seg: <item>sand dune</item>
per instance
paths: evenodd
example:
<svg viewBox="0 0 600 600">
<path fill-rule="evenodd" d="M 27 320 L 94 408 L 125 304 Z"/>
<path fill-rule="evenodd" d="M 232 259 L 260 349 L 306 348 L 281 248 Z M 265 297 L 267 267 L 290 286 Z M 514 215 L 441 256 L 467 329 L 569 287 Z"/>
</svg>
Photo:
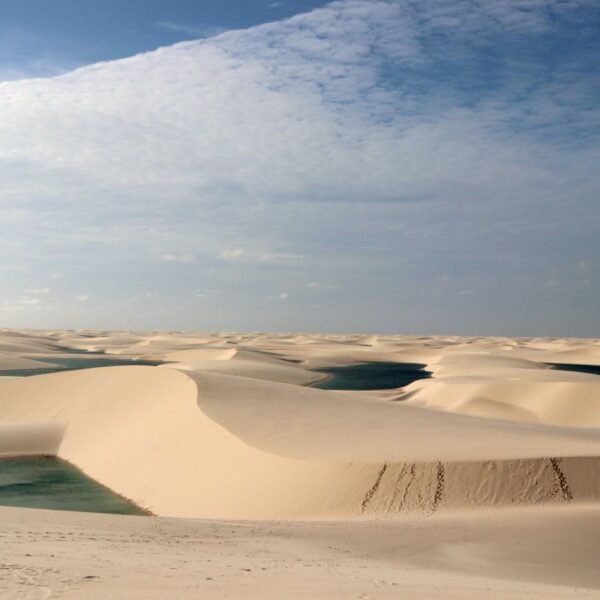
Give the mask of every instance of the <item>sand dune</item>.
<svg viewBox="0 0 600 600">
<path fill-rule="evenodd" d="M 28 420 L 13 423 L 5 422 L 0 423 L 0 458 L 36 455 L 42 455 L 53 456 L 57 455 L 65 432 L 65 426 L 58 422 L 45 421 L 39 422 Z"/>
<path fill-rule="evenodd" d="M 18 356 L 12 354 L 0 353 L 0 376 L 2 376 L 2 371 L 37 369 L 45 368 L 46 369 L 56 365 L 52 363 L 39 361 L 34 360 Z"/>
<path fill-rule="evenodd" d="M 276 364 L 269 362 L 250 360 L 223 360 L 218 359 L 210 361 L 199 361 L 189 360 L 184 363 L 173 363 L 162 366 L 192 372 L 229 374 L 238 377 L 258 379 L 300 385 L 305 385 L 325 379 L 326 375 L 292 367 L 287 364 Z"/>
<path fill-rule="evenodd" d="M 499 421 L 437 411 L 350 394 L 329 392 L 291 385 L 205 372 L 187 372 L 149 367 L 113 367 L 0 381 L 1 418 L 6 422 L 44 421 L 66 426 L 59 454 L 98 480 L 159 515 L 220 518 L 345 518 L 371 514 L 394 514 L 400 511 L 428 512 L 457 507 L 595 499 L 600 494 L 600 478 L 593 472 L 600 462 L 593 458 L 560 458 L 600 456 L 600 431 Z M 568 479 L 568 491 L 561 483 L 563 477 Z"/>
<path fill-rule="evenodd" d="M 439 359 L 427 367 L 434 373 L 434 378 L 423 382 L 416 382 L 405 388 L 408 404 L 442 408 L 448 411 L 516 421 L 587 427 L 600 427 L 600 376 L 552 369 L 545 364 L 520 358 L 508 357 L 479 353 L 453 353 Z"/>
<path fill-rule="evenodd" d="M 434 598 L 433 576 L 444 589 L 444 598 L 478 598 L 492 590 L 494 598 L 562 598 L 566 590 L 587 596 L 600 588 L 594 565 L 600 546 L 596 517 L 600 500 L 600 376 L 548 368 L 549 362 L 600 363 L 599 341 L 455 337 L 205 333 L 91 332 L 5 332 L 0 335 L 0 369 L 29 369 L 68 355 L 70 349 L 165 361 L 161 367 L 108 367 L 21 378 L 0 376 L 0 455 L 59 454 L 108 487 L 161 516 L 157 531 L 172 526 L 174 544 L 201 534 L 201 525 L 164 517 L 255 520 L 252 539 L 283 552 L 302 555 L 306 548 L 339 548 L 359 562 L 348 562 L 348 573 L 357 570 L 366 553 L 375 561 L 370 582 L 385 572 L 390 587 L 393 573 L 401 573 L 405 598 Z M 433 376 L 399 389 L 344 393 L 305 387 L 324 376 L 311 369 L 373 361 L 424 363 Z M 288 597 L 346 598 L 359 584 L 345 588 L 344 577 L 328 588 L 324 574 L 333 572 L 326 562 L 314 568 L 324 583 L 308 590 L 305 573 L 297 594 L 289 587 L 294 571 L 290 566 L 280 590 Z M 77 541 L 78 550 L 97 552 L 94 540 L 108 526 L 135 537 L 143 519 L 89 516 L 90 541 Z M 167 582 L 153 572 L 140 579 L 144 597 L 173 597 Z M 135 597 L 135 589 L 112 585 L 107 582 L 85 597 Z M 372 597 L 397 598 L 398 589 L 362 585 Z M 258 588 L 214 588 L 209 594 L 231 593 L 251 598 Z M 80 526 L 76 516 L 51 516 L 62 530 Z M 208 526 L 220 537 L 234 526 L 229 521 Z M 302 537 L 284 550 L 275 540 L 283 535 Z M 242 559 L 257 569 L 261 552 L 252 551 Z M 24 509 L 0 509 L 17 524 Z M 226 566 L 232 558 L 218 546 L 212 552 Z M 45 513 L 32 512 L 42 528 L 51 529 Z M 164 586 L 148 593 L 148 577 Z M 327 519 L 328 525 L 291 523 Z M 164 547 L 157 568 L 166 568 Z M 72 589 L 57 580 L 51 589 Z M 150 544 L 158 543 L 155 533 L 145 534 Z M 229 543 L 244 544 L 236 533 Z M 76 585 L 72 597 L 84 597 Z M 11 530 L 21 540 L 17 525 Z M 267 584 L 278 586 L 277 576 Z M 14 588 L 23 591 L 23 579 Z"/>
<path fill-rule="evenodd" d="M 213 347 L 190 350 L 185 350 L 158 355 L 163 360 L 185 364 L 192 369 L 197 362 L 220 361 L 230 360 L 237 352 L 236 348 L 211 348 Z"/>
</svg>

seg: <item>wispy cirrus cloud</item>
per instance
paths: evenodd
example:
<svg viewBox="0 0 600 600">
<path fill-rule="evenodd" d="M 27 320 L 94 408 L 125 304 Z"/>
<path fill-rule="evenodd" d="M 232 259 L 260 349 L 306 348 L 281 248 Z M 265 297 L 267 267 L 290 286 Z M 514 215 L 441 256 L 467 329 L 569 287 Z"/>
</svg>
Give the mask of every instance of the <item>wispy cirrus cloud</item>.
<svg viewBox="0 0 600 600">
<path fill-rule="evenodd" d="M 211 26 L 207 26 L 188 24 L 178 23 L 166 21 L 156 22 L 155 27 L 161 29 L 169 31 L 189 37 L 198 38 L 205 38 L 215 36 L 227 30 L 223 27 Z"/>
</svg>

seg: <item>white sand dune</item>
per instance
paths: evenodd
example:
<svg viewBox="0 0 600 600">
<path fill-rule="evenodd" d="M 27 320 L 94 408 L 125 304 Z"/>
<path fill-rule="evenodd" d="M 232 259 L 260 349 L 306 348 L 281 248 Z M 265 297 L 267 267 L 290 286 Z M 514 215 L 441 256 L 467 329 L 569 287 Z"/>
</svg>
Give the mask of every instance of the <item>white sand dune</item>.
<svg viewBox="0 0 600 600">
<path fill-rule="evenodd" d="M 415 383 L 405 389 L 411 395 L 406 402 L 415 405 L 444 408 L 453 413 L 462 413 L 523 422 L 535 422 L 563 426 L 600 427 L 600 416 L 598 412 L 599 384 L 590 375 L 586 380 L 583 375 L 581 381 L 546 381 L 504 382 L 499 383 L 487 381 L 456 381 L 441 379 L 433 383 L 422 385 Z"/>
<path fill-rule="evenodd" d="M 600 456 L 600 430 L 558 427 L 477 418 L 341 393 L 335 393 L 291 385 L 202 372 L 183 373 L 175 370 L 149 367 L 112 367 L 0 381 L 1 418 L 6 422 L 44 421 L 67 426 L 59 454 L 98 480 L 159 515 L 208 518 L 338 518 L 403 511 L 430 511 L 452 507 L 592 499 L 599 495 L 600 478 L 594 474 L 597 458 L 562 458 Z M 569 491 L 560 486 L 563 475 L 569 479 Z"/>
<path fill-rule="evenodd" d="M 200 361 L 188 360 L 184 363 L 174 363 L 163 365 L 165 367 L 174 368 L 186 371 L 197 371 L 201 373 L 213 373 L 228 374 L 240 377 L 287 383 L 298 385 L 307 385 L 325 379 L 326 375 L 313 372 L 293 367 L 288 364 L 276 364 L 269 362 L 250 360 L 228 360 L 220 359 Z"/>
<path fill-rule="evenodd" d="M 207 597 L 264 597 L 265 585 L 290 598 L 400 597 L 392 581 L 402 586 L 402 598 L 442 598 L 561 598 L 568 594 L 590 597 L 600 590 L 596 558 L 600 548 L 597 521 L 600 502 L 600 376 L 550 369 L 546 362 L 594 363 L 600 356 L 599 341 L 411 336 L 359 336 L 111 332 L 101 331 L 0 333 L 0 368 L 33 368 L 70 348 L 167 361 L 161 368 L 140 366 L 108 367 L 22 378 L 0 377 L 0 455 L 59 454 L 105 485 L 162 517 L 157 519 L 62 515 L 33 511 L 31 528 L 88 531 L 76 544 L 92 569 L 97 536 L 115 549 L 125 542 L 139 554 L 126 554 L 137 584 L 117 585 L 109 567 L 99 567 L 103 580 L 94 591 L 56 581 L 49 588 L 69 597 L 196 597 L 199 579 L 182 566 L 191 588 L 176 593 L 159 571 L 177 563 L 165 548 L 210 536 L 216 565 L 249 564 L 252 572 L 261 568 L 261 548 L 268 547 L 280 569 L 249 588 L 235 578 L 237 587 L 202 585 Z M 305 387 L 323 376 L 310 369 L 368 361 L 423 362 L 434 375 L 399 390 L 336 392 Z M 317 583 L 312 588 L 285 556 L 300 556 L 308 563 L 316 550 L 327 558 L 313 568 Z M 0 519 L 12 521 L 13 544 L 22 544 L 23 509 L 0 509 Z M 164 517 L 254 520 L 246 525 L 195 523 Z M 143 535 L 155 552 L 153 559 L 137 544 Z M 372 588 L 362 576 L 364 566 L 369 581 L 386 581 Z M 235 544 L 236 559 L 221 544 Z M 327 519 L 329 524 L 291 523 Z M 238 526 L 253 532 L 244 538 Z M 161 584 L 149 590 L 148 580 Z M 347 576 L 358 573 L 352 586 Z"/>
<path fill-rule="evenodd" d="M 28 420 L 13 423 L 7 422 L 0 423 L 0 458 L 27 456 L 54 456 L 58 454 L 61 443 L 65 433 L 65 425 L 47 420 L 39 422 Z"/>
<path fill-rule="evenodd" d="M 237 352 L 236 348 L 200 348 L 202 349 L 185 350 L 163 354 L 160 357 L 161 359 L 172 362 L 183 363 L 192 369 L 197 362 L 218 361 L 223 361 L 228 360 L 234 356 Z"/>
<path fill-rule="evenodd" d="M 416 382 L 405 388 L 408 404 L 440 408 L 453 412 L 526 422 L 535 422 L 563 426 L 600 427 L 600 378 L 596 375 L 556 370 L 537 362 L 519 358 L 499 356 L 483 353 L 453 353 L 439 359 L 427 367 L 435 374 L 433 379 Z"/>
</svg>

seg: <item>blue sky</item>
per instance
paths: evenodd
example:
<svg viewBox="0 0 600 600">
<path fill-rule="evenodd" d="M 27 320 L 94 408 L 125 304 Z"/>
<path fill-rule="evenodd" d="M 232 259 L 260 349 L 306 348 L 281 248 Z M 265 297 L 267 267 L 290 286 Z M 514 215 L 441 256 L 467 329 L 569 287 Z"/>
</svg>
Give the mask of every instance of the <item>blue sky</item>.
<svg viewBox="0 0 600 600">
<path fill-rule="evenodd" d="M 0 40 L 2 44 L 1 62 L 5 75 L 11 70 L 13 77 L 52 75 L 75 67 L 100 61 L 118 59 L 186 40 L 208 37 L 224 30 L 245 28 L 291 16 L 326 4 L 325 0 L 225 0 L 219 1 L 197 0 L 75 0 L 3 0 L 0 10 Z"/>
<path fill-rule="evenodd" d="M 0 149 L 0 316 L 5 326 L 438 333 L 600 336 L 599 301 L 600 213 L 598 200 L 600 149 L 600 7 L 593 0 L 343 0 L 339 2 L 256 2 L 4 2 L 0 31 Z"/>
</svg>

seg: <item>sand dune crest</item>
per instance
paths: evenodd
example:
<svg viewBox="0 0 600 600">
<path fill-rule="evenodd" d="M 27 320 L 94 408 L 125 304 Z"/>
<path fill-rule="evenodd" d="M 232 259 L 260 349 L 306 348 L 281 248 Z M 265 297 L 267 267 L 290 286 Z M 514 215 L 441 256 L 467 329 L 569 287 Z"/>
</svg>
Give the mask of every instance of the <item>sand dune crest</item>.
<svg viewBox="0 0 600 600">
<path fill-rule="evenodd" d="M 503 422 L 457 415 L 291 385 L 206 373 L 185 374 L 175 370 L 140 366 L 103 368 L 0 381 L 0 399 L 3 422 L 45 422 L 66 427 L 59 454 L 114 490 L 160 515 L 212 518 L 343 518 L 433 511 L 471 506 L 566 502 L 554 464 L 563 464 L 574 502 L 598 497 L 597 459 L 571 459 L 553 463 L 546 457 L 579 452 L 600 454 L 599 433 L 528 425 L 507 429 Z M 493 436 L 496 460 L 462 463 L 460 453 L 491 452 L 485 442 Z M 519 454 L 541 454 L 541 458 L 507 460 L 516 447 Z M 433 452 L 440 460 L 427 462 Z M 364 421 L 367 407 L 370 421 Z"/>
</svg>

